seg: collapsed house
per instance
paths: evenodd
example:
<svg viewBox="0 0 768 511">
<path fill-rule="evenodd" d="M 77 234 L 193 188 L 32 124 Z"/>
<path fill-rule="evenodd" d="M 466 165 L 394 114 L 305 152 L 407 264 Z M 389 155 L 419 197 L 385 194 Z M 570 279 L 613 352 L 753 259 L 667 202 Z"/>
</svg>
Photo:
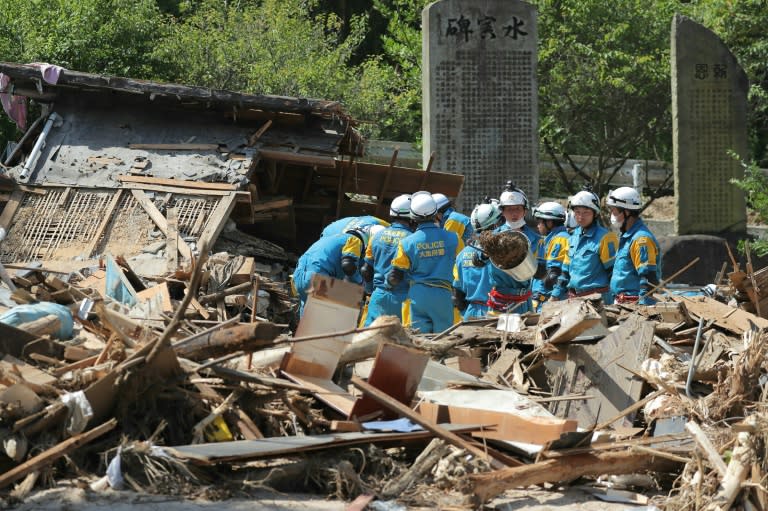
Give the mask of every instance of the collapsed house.
<svg viewBox="0 0 768 511">
<path fill-rule="evenodd" d="M 187 260 L 201 242 L 212 246 L 229 218 L 246 230 L 293 250 L 308 247 L 325 224 L 338 217 L 368 214 L 386 215 L 391 198 L 423 188 L 455 197 L 460 193 L 463 176 L 396 166 L 396 153 L 388 165 L 361 162 L 364 142 L 339 104 L 329 101 L 254 95 L 58 70 L 54 74 L 39 66 L 2 63 L 0 69 L 15 105 L 31 99 L 40 114 L 17 143 L 6 150 L 4 179 L 7 201 L 0 223 L 8 232 L 0 256 L 4 262 L 86 260 L 100 253 L 117 252 L 130 259 L 149 243 L 164 239 L 168 232 L 178 232 L 178 253 L 166 253 L 169 266 L 179 257 Z M 161 231 L 157 238 L 148 239 L 148 232 Z"/>
</svg>

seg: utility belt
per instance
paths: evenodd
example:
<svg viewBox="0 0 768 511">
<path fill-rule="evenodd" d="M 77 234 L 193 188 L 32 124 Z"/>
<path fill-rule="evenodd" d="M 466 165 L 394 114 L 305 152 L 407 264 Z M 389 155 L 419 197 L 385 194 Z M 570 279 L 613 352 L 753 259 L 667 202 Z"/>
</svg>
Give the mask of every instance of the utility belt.
<svg viewBox="0 0 768 511">
<path fill-rule="evenodd" d="M 516 303 L 515 304 L 528 301 L 532 297 L 532 293 L 529 289 L 521 290 L 519 293 L 507 294 L 500 293 L 494 289 L 489 294 L 489 298 L 487 302 L 488 306 L 495 310 L 503 311 L 509 308 L 510 304 Z"/>
<path fill-rule="evenodd" d="M 623 292 L 615 295 L 614 302 L 620 304 L 624 304 L 637 303 L 640 297 L 637 295 L 631 295 Z"/>
<path fill-rule="evenodd" d="M 446 281 L 420 281 L 418 282 L 414 282 L 413 285 L 422 285 L 435 288 L 444 289 L 450 291 L 452 287 L 450 282 Z"/>
<path fill-rule="evenodd" d="M 602 294 L 609 292 L 610 288 L 606 286 L 606 287 L 597 288 L 586 290 L 577 290 L 572 288 L 568 289 L 568 298 L 574 298 L 586 296 L 597 293 Z"/>
</svg>

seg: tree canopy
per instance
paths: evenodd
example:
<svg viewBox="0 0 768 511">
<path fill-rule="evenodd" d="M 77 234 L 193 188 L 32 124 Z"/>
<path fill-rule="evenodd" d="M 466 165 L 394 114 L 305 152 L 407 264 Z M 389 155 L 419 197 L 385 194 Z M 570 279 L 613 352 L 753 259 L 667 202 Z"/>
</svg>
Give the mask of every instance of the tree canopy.
<svg viewBox="0 0 768 511">
<path fill-rule="evenodd" d="M 0 0 L 0 48 L 5 60 L 19 62 L 49 62 L 80 71 L 200 85 L 252 93 L 310 97 L 341 101 L 360 122 L 364 135 L 419 143 L 421 134 L 421 12 L 427 0 L 131 0 Z M 675 0 L 532 0 L 539 12 L 539 61 L 538 74 L 542 147 L 566 167 L 572 154 L 595 155 L 603 171 L 595 184 L 605 185 L 618 159 L 630 157 L 671 160 L 671 131 L 669 62 L 670 26 L 674 12 L 685 13 L 717 32 L 732 49 L 750 76 L 752 111 L 750 134 L 752 156 L 765 164 L 768 152 L 768 43 L 762 35 L 768 16 L 763 0 L 714 0 L 692 3 Z M 2 121 L 5 138 L 14 136 L 8 119 Z"/>
</svg>

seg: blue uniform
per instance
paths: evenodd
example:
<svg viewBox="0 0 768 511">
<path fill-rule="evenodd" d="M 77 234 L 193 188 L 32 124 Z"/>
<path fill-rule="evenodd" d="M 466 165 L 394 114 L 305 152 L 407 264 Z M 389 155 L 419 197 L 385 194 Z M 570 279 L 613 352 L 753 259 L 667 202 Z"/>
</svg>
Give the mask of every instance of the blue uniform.
<svg viewBox="0 0 768 511">
<path fill-rule="evenodd" d="M 659 245 L 655 237 L 640 218 L 636 218 L 631 228 L 621 235 L 610 284 L 611 292 L 616 296 L 622 294 L 632 298 L 639 297 L 639 303 L 652 305 L 656 301 L 645 294 L 646 289 L 652 286 L 651 282 L 659 283 L 661 276 L 661 257 Z"/>
<path fill-rule="evenodd" d="M 365 252 L 365 262 L 374 268 L 373 291 L 369 300 L 364 326 L 369 326 L 373 320 L 380 316 L 387 315 L 394 315 L 402 320 L 402 306 L 407 297 L 409 285 L 405 280 L 401 282 L 394 288 L 389 285 L 386 278 L 391 268 L 391 263 L 397 252 L 399 242 L 404 238 L 412 233 L 410 229 L 400 223 L 396 222 L 389 227 L 379 232 L 370 240 Z"/>
<path fill-rule="evenodd" d="M 330 235 L 340 234 L 349 229 L 365 227 L 371 225 L 380 225 L 387 226 L 391 225 L 387 222 L 374 216 L 362 216 L 358 217 L 345 217 L 337 220 L 327 225 L 323 230 L 320 237 L 332 236 Z"/>
<path fill-rule="evenodd" d="M 424 222 L 419 224 L 416 231 L 400 241 L 396 255 L 392 262 L 392 267 L 404 272 L 410 285 L 403 313 L 407 317 L 406 324 L 425 333 L 441 332 L 453 325 L 453 308 L 451 294 L 452 272 L 456 257 L 463 247 L 463 243 L 455 233 L 441 229 L 432 222 Z"/>
<path fill-rule="evenodd" d="M 541 241 L 537 255 L 537 262 L 548 270 L 555 268 L 562 272 L 562 267 L 567 255 L 569 234 L 564 226 L 557 226 Z M 540 304 L 548 298 L 552 292 L 552 287 L 548 288 L 545 284 L 544 279 L 534 279 L 532 289 L 534 297 Z"/>
<path fill-rule="evenodd" d="M 493 287 L 490 276 L 491 264 L 487 261 L 484 266 L 475 266 L 474 261 L 475 255 L 482 253 L 475 247 L 469 244 L 457 256 L 453 274 L 453 287 L 464 293 L 467 304 L 462 316 L 464 320 L 486 316 L 489 308 L 487 303 L 489 293 Z"/>
<path fill-rule="evenodd" d="M 563 264 L 563 271 L 551 296 L 561 299 L 571 296 L 580 296 L 596 292 L 602 293 L 605 305 L 613 302 L 613 298 L 609 288 L 612 271 L 618 246 L 618 239 L 615 233 L 595 223 L 586 229 L 578 227 L 570 237 L 568 241 L 569 245 L 567 256 Z"/>
<path fill-rule="evenodd" d="M 330 236 L 322 237 L 309 248 L 300 258 L 293 274 L 293 283 L 301 302 L 300 315 L 303 315 L 303 310 L 307 297 L 307 291 L 310 286 L 313 274 L 318 274 L 340 279 L 345 279 L 359 284 L 363 282 L 359 272 L 348 278 L 343 271 L 341 263 L 343 257 L 349 257 L 358 262 L 362 256 L 364 248 L 359 238 L 351 234 L 338 234 Z"/>
<path fill-rule="evenodd" d="M 466 246 L 474 233 L 474 229 L 471 223 L 471 219 L 465 215 L 460 213 L 449 207 L 443 214 L 441 224 L 442 228 L 448 231 L 456 233 Z"/>
<path fill-rule="evenodd" d="M 520 281 L 516 280 L 495 265 L 491 265 L 490 273 L 490 277 L 493 288 L 491 292 L 490 302 L 495 303 L 494 310 L 498 310 L 510 308 L 514 308 L 514 313 L 523 313 L 532 310 L 531 295 L 532 280 Z M 540 235 L 526 224 L 519 230 L 529 239 L 531 252 L 535 254 L 539 245 Z M 505 223 L 496 229 L 494 233 L 499 233 L 512 229 Z M 516 303 L 521 301 L 523 302 L 520 306 Z"/>
</svg>

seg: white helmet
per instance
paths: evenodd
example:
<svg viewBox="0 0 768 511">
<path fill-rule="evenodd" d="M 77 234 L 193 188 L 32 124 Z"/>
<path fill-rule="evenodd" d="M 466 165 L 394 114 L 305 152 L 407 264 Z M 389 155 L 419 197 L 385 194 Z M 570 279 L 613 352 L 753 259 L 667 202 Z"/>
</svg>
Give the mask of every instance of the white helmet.
<svg viewBox="0 0 768 511">
<path fill-rule="evenodd" d="M 415 220 L 431 220 L 437 212 L 437 205 L 431 194 L 426 191 L 419 191 L 412 195 L 411 200 L 410 213 L 410 217 Z"/>
<path fill-rule="evenodd" d="M 591 191 L 583 190 L 570 197 L 568 206 L 570 210 L 580 206 L 589 208 L 599 214 L 600 212 L 600 201 L 597 195 Z"/>
<path fill-rule="evenodd" d="M 499 205 L 503 207 L 504 206 L 511 206 L 520 205 L 527 209 L 528 207 L 528 200 L 526 196 L 522 190 L 518 189 L 512 190 L 507 190 L 502 193 L 499 200 Z"/>
<path fill-rule="evenodd" d="M 496 204 L 480 204 L 475 207 L 471 214 L 471 224 L 478 233 L 495 227 L 499 224 L 502 214 L 499 208 Z"/>
<path fill-rule="evenodd" d="M 566 229 L 571 230 L 575 229 L 579 225 L 577 224 L 575 216 L 573 212 L 569 210 L 567 213 L 566 218 L 564 225 L 565 225 Z"/>
<path fill-rule="evenodd" d="M 628 210 L 639 211 L 642 207 L 642 203 L 640 195 L 633 187 L 621 187 L 610 192 L 606 200 L 606 205 L 609 207 L 623 208 Z"/>
<path fill-rule="evenodd" d="M 383 230 L 386 228 L 384 225 L 378 224 L 372 224 L 367 227 L 367 231 L 369 239 L 373 239 L 374 235 Z"/>
<path fill-rule="evenodd" d="M 391 218 L 410 218 L 411 194 L 404 194 L 399 196 L 395 197 L 390 205 L 390 210 L 389 214 Z"/>
<path fill-rule="evenodd" d="M 364 247 L 367 246 L 371 238 L 378 232 L 386 228 L 382 225 L 378 224 L 365 225 L 367 226 L 347 228 L 344 232 L 346 234 L 350 234 L 355 236 L 360 240 Z"/>
<path fill-rule="evenodd" d="M 432 193 L 432 197 L 435 202 L 437 206 L 438 211 L 442 211 L 449 207 L 451 203 L 447 196 L 441 193 Z"/>
<path fill-rule="evenodd" d="M 566 212 L 564 207 L 560 204 L 556 202 L 544 202 L 534 209 L 533 216 L 537 219 L 547 219 L 564 222 L 566 218 Z"/>
</svg>

